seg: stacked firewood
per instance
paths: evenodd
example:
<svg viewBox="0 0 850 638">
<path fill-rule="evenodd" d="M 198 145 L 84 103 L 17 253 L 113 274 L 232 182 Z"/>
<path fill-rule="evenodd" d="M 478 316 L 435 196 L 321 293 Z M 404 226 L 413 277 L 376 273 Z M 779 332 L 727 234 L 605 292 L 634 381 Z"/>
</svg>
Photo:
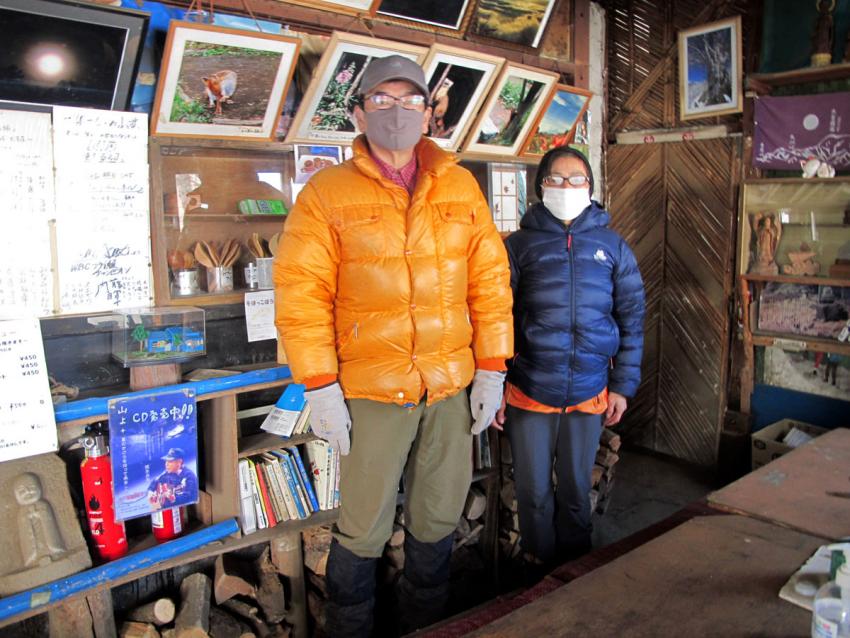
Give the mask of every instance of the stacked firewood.
<svg viewBox="0 0 850 638">
<path fill-rule="evenodd" d="M 271 558 L 268 546 L 252 564 L 225 554 L 217 557 L 213 579 L 203 573 L 194 573 L 182 580 L 180 587 L 180 597 L 177 603 L 169 598 L 161 598 L 130 611 L 120 629 L 121 638 L 231 638 L 284 638 L 290 635 L 291 628 L 285 623 L 286 603 L 283 584 Z"/>
<path fill-rule="evenodd" d="M 518 558 L 520 553 L 520 532 L 513 469 L 513 462 L 509 442 L 506 436 L 501 439 L 501 460 L 500 525 L 499 538 L 501 555 L 510 560 Z M 592 472 L 592 488 L 590 494 L 591 510 L 594 514 L 603 515 L 608 507 L 614 480 L 615 465 L 619 460 L 618 452 L 621 444 L 620 436 L 608 428 L 603 428 Z"/>
</svg>

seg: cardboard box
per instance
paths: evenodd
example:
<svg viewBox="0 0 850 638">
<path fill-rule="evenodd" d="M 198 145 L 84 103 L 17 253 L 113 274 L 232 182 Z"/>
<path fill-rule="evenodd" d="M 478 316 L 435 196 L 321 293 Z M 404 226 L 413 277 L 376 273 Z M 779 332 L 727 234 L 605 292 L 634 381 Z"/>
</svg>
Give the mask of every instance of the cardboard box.
<svg viewBox="0 0 850 638">
<path fill-rule="evenodd" d="M 815 437 L 825 433 L 829 430 L 827 429 L 791 419 L 783 419 L 756 432 L 751 435 L 752 445 L 752 470 L 760 467 L 794 449 L 781 441 L 793 426 Z"/>
</svg>

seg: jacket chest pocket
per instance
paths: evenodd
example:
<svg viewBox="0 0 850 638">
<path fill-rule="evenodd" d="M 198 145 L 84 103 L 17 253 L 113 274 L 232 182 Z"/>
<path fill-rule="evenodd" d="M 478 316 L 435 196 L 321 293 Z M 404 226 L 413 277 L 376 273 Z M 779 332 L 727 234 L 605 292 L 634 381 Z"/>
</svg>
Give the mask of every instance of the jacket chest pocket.
<svg viewBox="0 0 850 638">
<path fill-rule="evenodd" d="M 364 213 L 345 218 L 339 222 L 338 229 L 342 261 L 351 261 L 384 257 L 386 250 L 386 231 L 380 211 L 370 211 Z"/>
<path fill-rule="evenodd" d="M 474 225 L 473 208 L 471 204 L 436 204 L 440 220 L 441 242 L 448 253 L 467 253 L 469 244 L 473 233 Z"/>
</svg>

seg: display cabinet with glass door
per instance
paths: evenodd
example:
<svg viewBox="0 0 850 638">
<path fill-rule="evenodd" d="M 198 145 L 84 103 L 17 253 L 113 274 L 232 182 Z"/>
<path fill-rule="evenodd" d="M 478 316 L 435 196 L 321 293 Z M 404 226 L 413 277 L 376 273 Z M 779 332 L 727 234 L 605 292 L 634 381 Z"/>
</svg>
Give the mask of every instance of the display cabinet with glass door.
<svg viewBox="0 0 850 638">
<path fill-rule="evenodd" d="M 151 141 L 153 266 L 156 303 L 202 305 L 241 302 L 244 292 L 272 287 L 271 266 L 287 214 L 297 193 L 292 151 L 282 145 L 254 143 L 242 146 L 206 140 L 172 142 L 155 138 Z"/>
</svg>

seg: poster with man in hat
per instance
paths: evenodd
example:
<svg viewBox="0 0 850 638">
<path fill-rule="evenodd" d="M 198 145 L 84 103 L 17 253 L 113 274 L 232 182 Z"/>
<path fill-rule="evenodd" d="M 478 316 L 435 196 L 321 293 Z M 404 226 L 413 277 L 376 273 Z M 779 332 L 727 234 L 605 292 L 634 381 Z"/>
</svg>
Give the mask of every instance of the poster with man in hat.
<svg viewBox="0 0 850 638">
<path fill-rule="evenodd" d="M 184 465 L 185 452 L 180 448 L 172 447 L 162 459 L 165 463 L 165 471 L 151 481 L 148 487 L 148 500 L 153 511 L 194 503 L 198 498 L 198 482 L 195 473 Z"/>
</svg>

